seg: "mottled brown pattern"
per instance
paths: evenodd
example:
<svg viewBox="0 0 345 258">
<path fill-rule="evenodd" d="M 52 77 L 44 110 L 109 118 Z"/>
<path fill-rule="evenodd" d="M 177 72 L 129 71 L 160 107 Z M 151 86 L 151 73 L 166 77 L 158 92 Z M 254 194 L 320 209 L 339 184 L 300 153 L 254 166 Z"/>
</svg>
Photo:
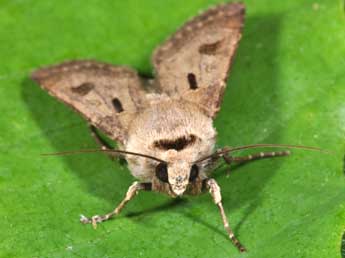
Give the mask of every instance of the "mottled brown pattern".
<svg viewBox="0 0 345 258">
<path fill-rule="evenodd" d="M 109 137 L 122 143 L 124 141 L 128 124 L 132 120 L 127 116 L 132 115 L 140 109 L 145 101 L 145 93 L 141 87 L 141 82 L 137 72 L 127 67 L 115 66 L 109 64 L 87 60 L 82 61 L 70 61 L 57 65 L 37 70 L 32 74 L 31 78 L 37 82 L 52 95 L 69 105 L 84 116 L 90 123 L 104 131 Z M 121 108 L 124 112 L 114 109 L 113 99 L 121 101 Z M 140 105 L 138 104 L 140 99 Z"/>
<path fill-rule="evenodd" d="M 177 32 L 158 48 L 154 51 L 153 62 L 157 76 L 157 84 L 161 90 L 171 96 L 178 96 L 197 104 L 202 107 L 209 116 L 213 118 L 219 110 L 227 79 L 231 63 L 241 36 L 241 31 L 243 26 L 245 9 L 243 4 L 236 3 L 220 5 L 210 9 L 189 21 L 180 28 Z M 209 94 L 209 88 L 213 94 Z M 188 76 L 193 73 L 193 77 Z"/>
</svg>

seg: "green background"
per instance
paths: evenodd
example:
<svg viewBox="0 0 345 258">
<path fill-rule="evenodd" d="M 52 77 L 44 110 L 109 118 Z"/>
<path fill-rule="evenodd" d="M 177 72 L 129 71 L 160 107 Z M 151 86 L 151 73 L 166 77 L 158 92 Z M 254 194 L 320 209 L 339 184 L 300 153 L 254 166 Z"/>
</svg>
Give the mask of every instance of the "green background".
<svg viewBox="0 0 345 258">
<path fill-rule="evenodd" d="M 148 75 L 152 73 L 150 55 L 155 46 L 173 32 L 191 16 L 217 2 L 204 0 L 184 1 L 36 1 L 0 1 L 0 253 L 0 257 L 241 257 L 285 257 L 326 258 L 341 257 L 341 241 L 345 223 L 344 140 L 345 136 L 345 16 L 342 1 L 290 1 L 247 0 L 247 17 L 243 36 L 233 67 L 221 111 L 215 122 L 219 146 L 261 143 L 283 143 L 316 146 L 334 151 L 332 155 L 296 150 L 291 157 L 258 161 L 235 168 L 231 177 L 226 177 L 224 167 L 215 171 L 215 177 L 222 188 L 225 209 L 234 231 L 250 252 L 240 255 L 227 238 L 216 207 L 208 194 L 197 197 L 189 197 L 176 201 L 156 193 L 142 193 L 136 197 L 118 218 L 102 224 L 95 230 L 78 222 L 79 214 L 92 215 L 109 211 L 118 203 L 133 180 L 127 168 L 101 154 L 90 154 L 59 157 L 41 157 L 39 153 L 81 149 L 96 146 L 88 131 L 85 121 L 67 107 L 55 100 L 27 78 L 34 68 L 71 59 L 91 58 L 112 63 L 129 65 Z"/>
</svg>

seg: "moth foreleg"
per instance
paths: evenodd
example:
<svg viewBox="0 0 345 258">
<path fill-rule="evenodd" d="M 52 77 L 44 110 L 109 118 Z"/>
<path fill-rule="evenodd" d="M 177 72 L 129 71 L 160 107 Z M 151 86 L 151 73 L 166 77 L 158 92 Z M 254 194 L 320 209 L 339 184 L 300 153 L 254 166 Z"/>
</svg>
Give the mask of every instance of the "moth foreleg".
<svg viewBox="0 0 345 258">
<path fill-rule="evenodd" d="M 98 223 L 105 221 L 109 219 L 115 215 L 118 215 L 128 202 L 137 194 L 139 190 L 151 190 L 151 183 L 140 183 L 136 181 L 129 187 L 125 196 L 125 197 L 117 207 L 111 212 L 104 215 L 97 215 L 93 216 L 90 218 L 84 217 L 86 216 L 81 215 L 80 222 L 84 223 L 85 224 L 91 223 L 95 229 Z"/>
<path fill-rule="evenodd" d="M 218 206 L 223 223 L 224 227 L 226 230 L 230 239 L 235 246 L 237 247 L 240 252 L 242 252 L 246 251 L 245 247 L 243 246 L 235 236 L 231 228 L 230 227 L 227 217 L 226 217 L 224 209 L 222 205 L 220 188 L 217 183 L 214 179 L 206 179 L 206 186 L 208 189 L 213 199 L 214 203 Z"/>
</svg>

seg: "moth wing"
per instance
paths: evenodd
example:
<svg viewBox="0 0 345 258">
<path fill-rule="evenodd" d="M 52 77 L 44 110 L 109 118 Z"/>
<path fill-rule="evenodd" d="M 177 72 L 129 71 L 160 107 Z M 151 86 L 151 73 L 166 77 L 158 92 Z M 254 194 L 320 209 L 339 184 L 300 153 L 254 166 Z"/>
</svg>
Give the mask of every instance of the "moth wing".
<svg viewBox="0 0 345 258">
<path fill-rule="evenodd" d="M 145 103 L 145 93 L 141 87 L 141 80 L 136 71 L 126 67 L 118 66 L 114 66 L 109 64 L 86 60 L 84 61 L 72 61 L 49 67 L 37 70 L 33 72 L 31 78 L 39 84 L 52 95 L 67 104 L 80 113 L 93 125 L 100 129 L 112 139 L 123 143 L 126 138 L 126 131 L 128 124 L 132 117 Z"/>
<path fill-rule="evenodd" d="M 245 8 L 243 4 L 237 3 L 229 3 L 212 8 L 188 22 L 168 40 L 155 50 L 153 57 L 153 63 L 156 73 L 156 83 L 161 91 L 173 97 L 179 97 L 195 103 L 202 107 L 207 112 L 210 117 L 214 117 L 219 110 L 226 84 L 227 75 L 239 41 L 241 37 L 241 31 L 244 22 Z"/>
</svg>

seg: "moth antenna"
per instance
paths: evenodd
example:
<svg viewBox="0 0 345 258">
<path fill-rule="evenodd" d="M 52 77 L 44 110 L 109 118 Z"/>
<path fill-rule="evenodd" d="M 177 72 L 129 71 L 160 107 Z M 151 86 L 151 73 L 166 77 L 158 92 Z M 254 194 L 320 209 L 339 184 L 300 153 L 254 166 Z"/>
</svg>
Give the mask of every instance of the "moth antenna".
<svg viewBox="0 0 345 258">
<path fill-rule="evenodd" d="M 60 152 L 50 153 L 44 153 L 40 155 L 45 156 L 55 156 L 70 155 L 84 153 L 94 153 L 101 152 L 112 153 L 116 153 L 130 155 L 138 156 L 148 158 L 157 161 L 161 163 L 167 163 L 167 162 L 158 158 L 148 155 L 145 154 L 128 151 L 118 150 L 96 149 L 84 149 L 82 150 L 77 150 Z"/>
<path fill-rule="evenodd" d="M 251 145 L 247 145 L 230 148 L 221 150 L 210 155 L 202 158 L 193 163 L 197 163 L 213 157 L 219 157 L 223 155 L 224 154 L 246 149 L 261 148 L 280 148 L 297 149 L 301 149 L 311 151 L 315 151 L 328 154 L 331 154 L 331 152 L 317 147 L 298 145 L 278 144 L 255 144 Z"/>
<path fill-rule="evenodd" d="M 255 148 L 263 148 L 261 147 L 267 148 L 271 148 L 269 147 L 275 148 L 279 148 L 298 149 L 302 149 L 304 150 L 315 151 L 330 154 L 331 152 L 327 150 L 322 149 L 317 147 L 309 146 L 297 145 L 279 144 L 254 144 L 252 145 L 248 145 L 236 147 L 229 149 L 228 152 L 238 151 L 239 150 Z"/>
</svg>

